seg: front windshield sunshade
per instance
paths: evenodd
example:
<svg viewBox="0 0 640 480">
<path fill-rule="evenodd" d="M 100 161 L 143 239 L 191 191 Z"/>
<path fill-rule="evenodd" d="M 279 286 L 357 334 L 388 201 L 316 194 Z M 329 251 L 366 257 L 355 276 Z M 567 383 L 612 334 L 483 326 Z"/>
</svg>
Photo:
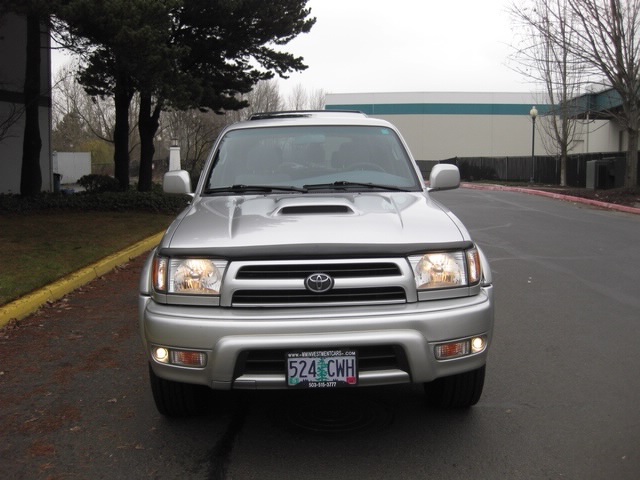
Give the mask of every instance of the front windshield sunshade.
<svg viewBox="0 0 640 480">
<path fill-rule="evenodd" d="M 394 131 L 386 127 L 352 126 L 293 126 L 289 127 L 260 127 L 230 131 L 222 139 L 215 154 L 204 188 L 204 194 L 271 193 L 336 190 L 367 191 L 372 189 L 410 191 L 420 191 L 421 185 L 403 145 Z"/>
</svg>

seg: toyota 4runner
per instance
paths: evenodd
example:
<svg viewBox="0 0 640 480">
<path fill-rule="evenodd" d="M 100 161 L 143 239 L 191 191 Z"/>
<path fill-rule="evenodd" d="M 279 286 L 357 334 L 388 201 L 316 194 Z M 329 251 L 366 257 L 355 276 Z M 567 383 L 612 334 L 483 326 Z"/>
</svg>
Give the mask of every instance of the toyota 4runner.
<svg viewBox="0 0 640 480">
<path fill-rule="evenodd" d="M 443 407 L 469 407 L 479 400 L 484 385 L 485 365 L 493 327 L 493 283 L 487 259 L 458 219 L 430 196 L 430 192 L 459 187 L 459 171 L 454 165 L 438 164 L 431 171 L 428 187 L 398 130 L 388 122 L 356 112 L 319 111 L 260 114 L 224 129 L 214 144 L 194 192 L 186 171 L 170 171 L 164 178 L 164 191 L 192 195 L 191 204 L 176 218 L 146 262 L 141 279 L 139 301 L 139 327 L 150 366 L 151 388 L 158 411 L 171 417 L 193 414 L 200 408 L 207 389 L 329 389 L 423 382 L 429 403 Z"/>
</svg>

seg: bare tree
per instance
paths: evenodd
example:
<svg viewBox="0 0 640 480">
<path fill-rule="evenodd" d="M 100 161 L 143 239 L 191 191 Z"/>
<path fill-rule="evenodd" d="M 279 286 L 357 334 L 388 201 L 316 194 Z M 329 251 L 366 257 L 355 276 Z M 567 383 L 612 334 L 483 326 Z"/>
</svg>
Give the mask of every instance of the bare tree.
<svg viewBox="0 0 640 480">
<path fill-rule="evenodd" d="M 250 106 L 242 111 L 248 114 L 259 112 L 271 112 L 283 110 L 284 106 L 279 90 L 278 80 L 274 79 L 259 82 L 251 92 L 243 97 L 248 101 Z"/>
<path fill-rule="evenodd" d="M 308 95 L 308 108 L 314 110 L 321 110 L 325 108 L 326 100 L 326 92 L 322 89 L 317 89 L 313 91 Z"/>
<path fill-rule="evenodd" d="M 581 65 L 586 79 L 593 84 L 600 85 L 604 91 L 610 90 L 609 106 L 605 106 L 601 113 L 605 113 L 622 127 L 627 135 L 627 158 L 624 182 L 625 187 L 636 187 L 638 175 L 638 152 L 640 129 L 640 0 L 534 0 L 535 9 L 529 9 L 527 18 L 534 31 L 538 32 L 541 43 L 548 43 L 561 50 L 565 48 L 571 61 Z M 539 8 L 545 12 L 552 12 L 550 25 L 546 27 L 538 21 L 535 8 Z M 523 7 L 519 12 L 527 12 Z"/>
<path fill-rule="evenodd" d="M 544 103 L 551 106 L 551 110 L 541 117 L 539 123 L 547 135 L 541 138 L 546 139 L 545 149 L 560 157 L 560 184 L 566 186 L 566 167 L 568 155 L 576 143 L 576 127 L 578 123 L 572 101 L 579 95 L 585 72 L 585 64 L 580 57 L 576 56 L 571 48 L 577 39 L 577 33 L 572 16 L 567 14 L 568 9 L 567 0 L 534 0 L 530 3 L 524 5 L 520 2 L 514 3 L 511 9 L 511 15 L 520 31 L 520 45 L 515 54 L 517 62 L 521 66 L 520 71 L 542 86 L 545 95 Z"/>
<path fill-rule="evenodd" d="M 161 135 L 166 145 L 166 140 L 176 140 L 181 149 L 182 168 L 190 173 L 191 177 L 195 179 L 202 168 L 204 161 L 218 134 L 228 122 L 224 115 L 218 115 L 212 112 L 202 112 L 198 110 L 189 110 L 185 111 L 173 111 L 165 112 L 161 117 Z"/>
<path fill-rule="evenodd" d="M 77 80 L 78 64 L 73 62 L 57 71 L 52 88 L 52 143 L 55 149 L 61 149 L 73 151 L 91 151 L 94 162 L 94 166 L 105 172 L 113 172 L 113 160 L 109 169 L 105 164 L 105 154 L 113 150 L 115 121 L 115 109 L 112 97 L 89 96 Z M 129 113 L 129 142 L 130 154 L 139 148 L 139 137 L 137 131 L 137 124 L 138 98 L 134 96 Z"/>
<path fill-rule="evenodd" d="M 99 97 L 92 97 L 87 94 L 82 86 L 77 82 L 75 74 L 77 64 L 71 64 L 62 68 L 56 75 L 52 92 L 53 102 L 53 125 L 54 131 L 62 120 L 69 115 L 78 116 L 87 130 L 96 137 L 107 142 L 113 143 L 114 109 L 112 100 Z"/>
<path fill-rule="evenodd" d="M 285 106 L 279 91 L 279 85 L 277 79 L 259 81 L 250 92 L 246 94 L 238 96 L 238 99 L 248 102 L 248 107 L 234 111 L 225 111 L 224 117 L 227 124 L 247 119 L 253 114 L 259 112 L 275 112 L 284 110 Z"/>
<path fill-rule="evenodd" d="M 567 0 L 570 15 L 574 17 L 579 27 L 575 29 L 576 41 L 571 47 L 571 52 L 590 66 L 601 84 L 612 88 L 620 98 L 621 109 L 612 108 L 609 112 L 627 132 L 627 159 L 624 183 L 625 187 L 636 187 L 638 175 L 638 152 L 640 128 L 640 0 Z"/>
<path fill-rule="evenodd" d="M 287 102 L 287 109 L 292 110 L 303 110 L 307 108 L 308 102 L 308 94 L 303 85 L 298 83 L 294 87 L 288 97 Z"/>
<path fill-rule="evenodd" d="M 322 110 L 325 106 L 325 100 L 326 94 L 324 90 L 320 89 L 309 91 L 301 84 L 296 84 L 288 96 L 286 108 L 289 110 Z"/>
</svg>

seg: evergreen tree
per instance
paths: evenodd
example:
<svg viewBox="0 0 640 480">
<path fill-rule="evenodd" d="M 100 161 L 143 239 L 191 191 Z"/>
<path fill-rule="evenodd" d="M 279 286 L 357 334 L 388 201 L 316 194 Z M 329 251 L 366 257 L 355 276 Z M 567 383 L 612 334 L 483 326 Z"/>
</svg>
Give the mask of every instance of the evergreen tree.
<svg viewBox="0 0 640 480">
<path fill-rule="evenodd" d="M 79 114 L 72 112 L 65 115 L 58 123 L 52 133 L 52 149 L 59 152 L 63 151 L 67 152 L 82 151 L 78 149 L 93 137 L 85 127 L 84 123 Z"/>
<path fill-rule="evenodd" d="M 116 110 L 115 143 L 114 157 L 116 176 L 122 188 L 129 188 L 128 112 L 131 100 L 136 92 L 140 94 L 140 112 L 138 122 L 141 144 L 139 189 L 146 190 L 151 187 L 151 163 L 154 151 L 153 140 L 158 128 L 160 112 L 168 107 L 179 109 L 202 108 L 220 112 L 239 109 L 248 105 L 237 96 L 249 92 L 258 81 L 306 68 L 301 58 L 276 50 L 273 46 L 284 45 L 301 33 L 309 32 L 316 19 L 307 18 L 311 11 L 305 7 L 308 0 L 179 0 L 69 0 L 67 5 L 58 12 L 67 25 L 66 43 L 78 52 L 89 52 L 79 78 L 89 94 L 114 96 Z"/>
<path fill-rule="evenodd" d="M 326 360 L 322 357 L 318 362 L 316 377 L 317 381 L 321 382 L 325 382 L 329 379 L 327 370 L 328 366 Z"/>
<path fill-rule="evenodd" d="M 114 141 L 114 158 L 115 176 L 123 190 L 129 189 L 129 110 L 134 94 L 141 89 L 139 78 L 154 62 L 163 61 L 170 62 L 162 48 L 167 42 L 170 25 L 169 11 L 181 0 L 69 0 L 58 12 L 58 16 L 66 25 L 66 30 L 61 35 L 64 44 L 85 58 L 79 74 L 79 81 L 91 96 L 110 96 L 114 98 L 115 112 Z"/>
</svg>

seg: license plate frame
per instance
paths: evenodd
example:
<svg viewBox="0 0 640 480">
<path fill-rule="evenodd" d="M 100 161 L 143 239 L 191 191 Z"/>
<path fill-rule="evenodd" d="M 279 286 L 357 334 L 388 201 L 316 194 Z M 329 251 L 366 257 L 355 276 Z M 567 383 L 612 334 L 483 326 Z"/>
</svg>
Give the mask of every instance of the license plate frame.
<svg viewBox="0 0 640 480">
<path fill-rule="evenodd" d="M 342 348 L 337 349 L 289 351 L 285 353 L 286 381 L 289 388 L 305 389 L 310 388 L 345 388 L 358 386 L 358 357 L 356 349 Z"/>
</svg>

